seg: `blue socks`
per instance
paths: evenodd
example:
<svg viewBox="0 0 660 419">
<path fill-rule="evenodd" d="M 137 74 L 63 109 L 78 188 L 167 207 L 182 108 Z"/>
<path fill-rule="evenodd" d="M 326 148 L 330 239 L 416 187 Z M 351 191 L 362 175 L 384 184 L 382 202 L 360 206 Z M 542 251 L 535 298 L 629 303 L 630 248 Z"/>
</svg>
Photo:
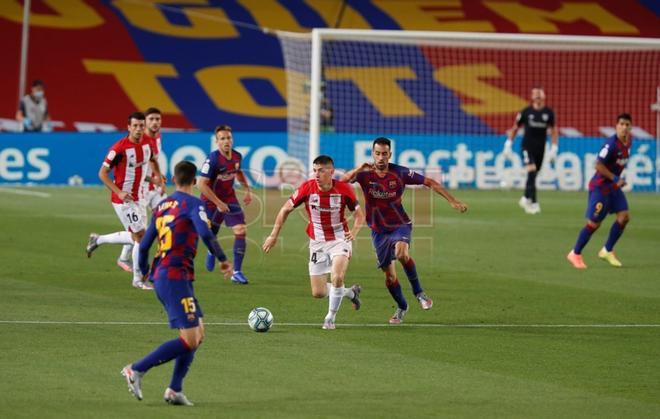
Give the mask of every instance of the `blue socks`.
<svg viewBox="0 0 660 419">
<path fill-rule="evenodd" d="M 413 294 L 416 295 L 423 292 L 422 288 L 419 281 L 418 276 L 416 269 L 416 265 L 413 259 L 409 258 L 405 264 L 402 264 L 405 272 L 413 290 Z"/>
<path fill-rule="evenodd" d="M 177 357 L 176 359 L 172 377 L 171 382 L 169 386 L 173 391 L 179 392 L 182 390 L 182 386 L 183 380 L 187 373 L 191 364 L 193 361 L 196 350 L 192 350 Z"/>
<path fill-rule="evenodd" d="M 625 225 L 621 225 L 618 221 L 615 221 L 611 227 L 607 241 L 605 245 L 605 249 L 609 252 L 611 252 L 614 246 L 623 233 Z"/>
<path fill-rule="evenodd" d="M 408 310 L 408 304 L 403 295 L 401 287 L 397 278 L 393 280 L 387 279 L 386 281 L 386 285 L 391 295 L 396 302 L 399 308 L 403 310 Z"/>
<path fill-rule="evenodd" d="M 240 235 L 236 234 L 235 237 L 233 249 L 234 261 L 234 271 L 241 271 L 243 260 L 245 255 L 246 247 L 246 237 L 244 233 Z"/>
<path fill-rule="evenodd" d="M 595 228 L 588 224 L 587 223 L 583 229 L 580 232 L 576 243 L 573 250 L 577 254 L 581 254 L 582 250 L 586 245 L 597 228 Z"/>
<path fill-rule="evenodd" d="M 185 354 L 190 353 L 191 351 L 187 344 L 180 338 L 177 338 L 164 343 L 151 353 L 141 360 L 131 365 L 133 370 L 143 373 L 154 367 L 170 361 L 173 359 Z"/>
</svg>

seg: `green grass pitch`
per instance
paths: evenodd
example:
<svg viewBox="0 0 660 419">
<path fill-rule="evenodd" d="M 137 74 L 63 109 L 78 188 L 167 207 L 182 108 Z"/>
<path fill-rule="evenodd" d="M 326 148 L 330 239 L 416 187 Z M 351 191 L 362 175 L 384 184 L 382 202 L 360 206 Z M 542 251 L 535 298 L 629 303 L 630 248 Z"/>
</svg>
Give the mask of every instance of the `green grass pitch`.
<svg viewBox="0 0 660 419">
<path fill-rule="evenodd" d="M 203 269 L 203 243 L 197 261 L 196 293 L 204 310 L 208 332 L 183 387 L 196 406 L 191 409 L 168 406 L 161 399 L 171 373 L 172 363 L 151 370 L 143 381 L 144 401 L 138 402 L 128 393 L 119 369 L 177 334 L 166 326 L 162 308 L 152 293 L 131 288 L 129 275 L 115 267 L 119 246 L 101 246 L 89 260 L 83 251 L 89 232 L 116 232 L 120 225 L 102 188 L 20 188 L 43 196 L 16 194 L 16 189 L 0 187 L 0 417 L 125 418 L 205 417 L 250 418 L 573 417 L 660 417 L 660 195 L 628 194 L 632 219 L 616 250 L 625 267 L 614 269 L 596 257 L 614 218 L 610 215 L 584 251 L 587 271 L 576 271 L 564 260 L 584 222 L 585 193 L 539 192 L 543 213 L 527 216 L 517 206 L 519 191 L 455 191 L 456 196 L 471 205 L 467 215 L 453 211 L 441 197 L 431 198 L 426 191 L 408 190 L 406 202 L 416 221 L 412 250 L 423 286 L 436 303 L 427 313 L 416 304 L 400 267 L 400 279 L 411 307 L 403 326 L 386 324 L 395 308 L 376 265 L 367 227 L 359 234 L 346 282 L 363 284 L 363 308 L 356 312 L 344 301 L 333 332 L 320 329 L 328 301 L 311 298 L 307 269 L 307 251 L 302 208 L 286 223 L 279 246 L 266 256 L 259 249 L 286 194 L 275 191 L 257 191 L 258 199 L 249 207 L 248 250 L 244 270 L 251 284 L 241 287 Z M 252 332 L 245 321 L 253 306 L 267 306 L 275 315 L 275 327 L 265 335 Z M 221 242 L 229 255 L 232 242 L 223 228 Z"/>
</svg>

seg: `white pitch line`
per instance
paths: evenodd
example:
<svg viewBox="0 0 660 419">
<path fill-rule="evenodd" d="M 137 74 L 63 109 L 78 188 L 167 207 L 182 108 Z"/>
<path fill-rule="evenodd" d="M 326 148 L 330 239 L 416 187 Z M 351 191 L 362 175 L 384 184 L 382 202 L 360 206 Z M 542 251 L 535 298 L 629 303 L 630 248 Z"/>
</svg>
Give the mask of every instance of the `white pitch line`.
<svg viewBox="0 0 660 419">
<path fill-rule="evenodd" d="M 13 193 L 13 194 L 22 195 L 33 196 L 43 198 L 50 198 L 51 194 L 50 193 L 35 191 L 31 191 L 19 189 L 0 187 L 0 192 Z"/>
<path fill-rule="evenodd" d="M 345 327 L 365 328 L 376 327 L 394 327 L 445 328 L 489 328 L 493 329 L 498 328 L 552 328 L 556 329 L 563 328 L 635 328 L 660 328 L 660 324 L 424 324 L 406 323 L 399 325 L 391 325 L 383 323 L 377 323 L 347 324 L 337 323 L 338 326 Z M 0 324 L 55 325 L 167 325 L 167 322 L 145 322 L 123 321 L 66 321 L 12 320 L 0 320 Z M 245 326 L 247 322 L 205 322 L 204 325 L 219 326 Z M 279 326 L 300 327 L 318 327 L 320 323 L 285 323 L 274 323 Z"/>
</svg>

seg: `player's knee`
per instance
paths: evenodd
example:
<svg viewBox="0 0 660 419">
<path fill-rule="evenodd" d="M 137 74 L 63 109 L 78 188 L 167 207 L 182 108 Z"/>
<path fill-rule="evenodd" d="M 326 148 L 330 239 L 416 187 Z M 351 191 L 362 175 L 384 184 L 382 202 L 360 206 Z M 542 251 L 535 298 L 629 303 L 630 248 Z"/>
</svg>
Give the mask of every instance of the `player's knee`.
<svg viewBox="0 0 660 419">
<path fill-rule="evenodd" d="M 590 220 L 588 220 L 587 223 L 588 226 L 594 231 L 598 229 L 600 227 L 601 223 L 602 222 L 597 222 Z"/>
<path fill-rule="evenodd" d="M 404 264 L 408 262 L 409 256 L 405 248 L 397 248 L 395 251 L 395 256 L 397 260 L 403 264 Z"/>
<path fill-rule="evenodd" d="M 326 296 L 326 290 L 322 290 L 312 289 L 312 296 L 315 298 L 325 298 Z"/>
<path fill-rule="evenodd" d="M 627 213 L 623 214 L 622 214 L 617 217 L 617 221 L 623 226 L 626 226 L 630 220 L 630 215 Z"/>
<path fill-rule="evenodd" d="M 246 235 L 247 230 L 246 225 L 238 225 L 233 228 L 234 235 Z"/>
<path fill-rule="evenodd" d="M 187 335 L 183 337 L 184 342 L 185 340 L 186 345 L 190 350 L 194 350 L 198 348 L 201 343 L 203 339 L 203 335 L 201 334 L 196 334 L 194 335 Z"/>
<path fill-rule="evenodd" d="M 388 288 L 394 284 L 397 280 L 397 279 L 395 276 L 391 275 L 387 275 L 385 279 L 385 284 Z"/>
</svg>

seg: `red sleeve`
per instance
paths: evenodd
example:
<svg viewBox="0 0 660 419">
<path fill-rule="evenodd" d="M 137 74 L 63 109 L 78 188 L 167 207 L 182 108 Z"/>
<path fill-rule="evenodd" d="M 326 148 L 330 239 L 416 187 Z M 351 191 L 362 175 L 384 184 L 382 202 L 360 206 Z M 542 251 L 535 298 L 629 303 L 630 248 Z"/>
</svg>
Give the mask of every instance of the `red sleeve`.
<svg viewBox="0 0 660 419">
<path fill-rule="evenodd" d="M 304 183 L 293 193 L 289 199 L 292 203 L 294 207 L 297 207 L 303 203 L 308 199 L 310 191 L 309 185 L 310 185 L 309 181 Z"/>
<path fill-rule="evenodd" d="M 116 142 L 110 149 L 104 160 L 103 165 L 106 167 L 111 168 L 117 165 L 121 159 L 124 153 L 124 149 L 120 142 Z"/>
</svg>

